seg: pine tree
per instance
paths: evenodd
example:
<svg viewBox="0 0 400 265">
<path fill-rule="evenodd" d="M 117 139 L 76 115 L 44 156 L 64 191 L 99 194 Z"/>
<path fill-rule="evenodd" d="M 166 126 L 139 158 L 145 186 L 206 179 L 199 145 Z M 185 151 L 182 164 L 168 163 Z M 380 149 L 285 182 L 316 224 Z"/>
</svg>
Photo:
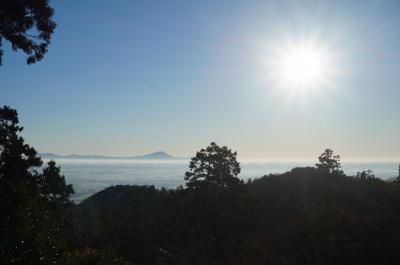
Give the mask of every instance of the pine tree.
<svg viewBox="0 0 400 265">
<path fill-rule="evenodd" d="M 0 264 L 56 264 L 60 260 L 63 247 L 62 241 L 58 239 L 59 224 L 55 223 L 56 209 L 51 201 L 53 195 L 67 200 L 72 191 L 72 186 L 65 185 L 65 180 L 56 174 L 48 174 L 54 172 L 55 166 L 49 165 L 50 169 L 45 169 L 43 174 L 38 173 L 38 169 L 42 164 L 42 160 L 38 157 L 35 149 L 29 146 L 19 134 L 23 129 L 19 124 L 17 111 L 5 105 L 0 111 L 0 239 Z M 58 185 L 47 185 L 52 182 Z M 49 198 L 46 194 L 53 194 Z"/>
</svg>

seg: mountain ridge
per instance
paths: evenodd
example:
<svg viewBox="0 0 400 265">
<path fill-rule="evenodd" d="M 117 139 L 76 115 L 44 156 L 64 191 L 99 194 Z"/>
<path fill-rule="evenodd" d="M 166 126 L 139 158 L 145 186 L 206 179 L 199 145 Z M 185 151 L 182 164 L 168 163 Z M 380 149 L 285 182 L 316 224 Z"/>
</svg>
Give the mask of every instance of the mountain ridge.
<svg viewBox="0 0 400 265">
<path fill-rule="evenodd" d="M 179 157 L 175 157 L 171 155 L 164 151 L 155 151 L 157 152 L 148 153 L 143 155 L 131 156 L 116 156 L 98 155 L 94 155 L 74 154 L 62 155 L 49 152 L 45 153 L 38 153 L 39 156 L 43 158 L 52 159 L 146 159 L 163 160 L 182 159 Z"/>
</svg>

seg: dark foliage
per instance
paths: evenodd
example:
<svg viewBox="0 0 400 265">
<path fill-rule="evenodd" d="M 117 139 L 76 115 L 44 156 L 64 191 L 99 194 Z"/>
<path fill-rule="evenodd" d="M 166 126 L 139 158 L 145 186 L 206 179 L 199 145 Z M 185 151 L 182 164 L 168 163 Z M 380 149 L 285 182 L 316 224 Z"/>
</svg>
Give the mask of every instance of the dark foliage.
<svg viewBox="0 0 400 265">
<path fill-rule="evenodd" d="M 72 184 L 66 184 L 64 176 L 60 174 L 60 167 L 56 166 L 55 161 L 48 161 L 47 167 L 43 168 L 43 173 L 38 176 L 38 185 L 41 192 L 41 195 L 49 201 L 54 203 L 63 204 L 69 204 L 70 202 L 69 197 L 74 191 Z"/>
<path fill-rule="evenodd" d="M 265 176 L 245 184 L 237 178 L 241 168 L 236 159 L 236 153 L 225 147 L 220 147 L 214 143 L 199 152 L 192 159 L 186 174 L 187 187 L 174 190 L 157 189 L 152 186 L 117 186 L 108 188 L 92 196 L 76 207 L 68 198 L 74 189 L 67 183 L 53 160 L 39 173 L 42 162 L 33 148 L 24 143 L 16 111 L 4 106 L 0 111 L 0 205 L 1 209 L 0 246 L 0 264 L 65 264 L 69 265 L 100 264 L 126 265 L 131 263 L 140 265 L 169 264 L 220 264 L 333 265 L 400 264 L 400 186 L 398 180 L 384 181 L 375 177 L 371 170 L 359 172 L 356 176 L 347 176 L 341 171 L 339 156 L 334 156 L 332 150 L 328 149 L 320 156 L 317 167 L 295 168 L 286 173 Z"/>
<path fill-rule="evenodd" d="M 66 254 L 60 264 L 67 265 L 131 265 L 126 259 L 120 257 L 116 258 L 111 252 L 97 250 L 88 248 L 85 248 L 81 250 L 76 250 L 72 252 Z"/>
<path fill-rule="evenodd" d="M 400 181 L 400 165 L 399 163 L 398 173 L 397 180 Z"/>
<path fill-rule="evenodd" d="M 36 155 L 36 151 L 31 147 L 24 143 L 24 139 L 19 134 L 23 128 L 18 125 L 19 121 L 15 110 L 6 106 L 0 109 L 0 216 L 1 224 L 0 236 L 1 240 L 0 242 L 1 264 L 8 264 L 12 263 L 19 264 L 40 264 L 45 260 L 49 262 L 57 262 L 60 256 L 62 247 L 62 242 L 57 239 L 58 233 L 58 226 L 56 222 L 55 216 L 50 208 L 47 200 L 43 197 L 37 182 L 40 175 L 35 169 L 42 165 L 42 161 Z"/>
<path fill-rule="evenodd" d="M 325 172 L 337 174 L 343 174 L 343 171 L 341 170 L 340 157 L 339 155 L 333 155 L 333 151 L 330 149 L 326 149 L 318 158 L 320 163 L 316 164 L 317 169 L 318 169 Z"/>
<path fill-rule="evenodd" d="M 387 182 L 371 177 L 363 178 L 327 173 L 314 168 L 296 168 L 284 174 L 266 176 L 243 185 L 243 190 L 211 189 L 192 190 L 188 189 L 178 189 L 174 191 L 157 190 L 153 187 L 121 186 L 109 188 L 93 196 L 80 205 L 80 213 L 86 220 L 86 229 L 90 247 L 104 249 L 114 246 L 118 255 L 126 258 L 136 264 L 399 264 L 400 258 L 398 251 L 400 241 L 399 188 L 392 182 Z"/>
<path fill-rule="evenodd" d="M 189 166 L 189 171 L 185 175 L 186 186 L 190 189 L 195 189 L 204 186 L 218 186 L 224 188 L 230 188 L 238 184 L 241 181 L 236 177 L 240 172 L 240 164 L 236 159 L 237 153 L 232 151 L 225 146 L 220 147 L 213 141 L 206 149 L 202 149 L 196 153 L 196 156 L 191 159 Z"/>
<path fill-rule="evenodd" d="M 396 199 L 394 195 L 400 191 L 392 183 L 388 183 L 376 178 L 351 177 L 323 172 L 314 168 L 296 168 L 290 172 L 279 175 L 271 175 L 254 181 L 251 185 L 252 193 L 257 197 L 257 201 L 263 216 L 259 220 L 265 228 L 263 233 L 273 242 L 273 260 L 290 264 L 398 264 L 400 257 L 397 253 L 400 241 L 399 236 L 399 219 L 398 210 L 394 207 Z"/>
<path fill-rule="evenodd" d="M 84 260 L 91 259 L 101 261 L 106 260 L 111 261 L 96 264 L 127 264 L 121 259 L 112 259 L 101 251 L 90 251 L 82 252 L 67 248 L 67 242 L 71 237 L 67 236 L 73 227 L 69 221 L 74 214 L 74 207 L 68 196 L 74 191 L 72 185 L 66 185 L 64 176 L 60 175 L 60 168 L 51 160 L 41 173 L 37 171 L 42 163 L 34 148 L 30 147 L 19 134 L 23 129 L 19 124 L 17 113 L 15 109 L 5 106 L 0 109 L 0 238 L 0 264 L 85 264 Z M 79 255 L 84 255 L 81 260 Z"/>
<path fill-rule="evenodd" d="M 164 254 L 160 251 L 166 247 L 165 241 L 172 236 L 171 231 L 172 224 L 171 211 L 168 204 L 169 193 L 165 190 L 158 190 L 151 186 L 118 186 L 108 188 L 98 193 L 81 203 L 79 207 L 80 219 L 85 227 L 84 234 L 87 240 L 85 243 L 94 248 L 103 249 L 115 249 L 118 255 L 122 255 L 130 260 L 135 264 L 157 264 L 157 260 L 161 258 Z"/>
<path fill-rule="evenodd" d="M 201 181 L 205 182 L 206 178 L 198 179 L 196 188 L 179 188 L 173 191 L 157 190 L 153 187 L 119 186 L 107 189 L 95 195 L 80 205 L 81 216 L 90 216 L 87 230 L 93 229 L 89 237 L 93 248 L 109 248 L 111 244 L 116 247 L 117 254 L 126 258 L 136 264 L 285 264 L 289 265 L 334 264 L 400 264 L 400 256 L 397 249 L 400 244 L 400 190 L 396 182 L 384 181 L 375 177 L 371 171 L 360 172 L 355 176 L 345 176 L 336 165 L 336 170 L 322 170 L 318 168 L 296 168 L 284 174 L 270 175 L 251 181 L 246 184 L 240 182 L 231 188 L 226 188 L 217 181 L 212 185 L 203 185 Z M 209 172 L 204 169 L 203 174 L 207 177 Z M 198 165 L 203 161 L 198 158 Z"/>
<path fill-rule="evenodd" d="M 57 24 L 52 19 L 54 11 L 49 5 L 47 0 L 0 0 L 0 64 L 1 66 L 3 54 L 2 43 L 3 39 L 10 42 L 14 51 L 19 49 L 27 54 L 27 63 L 31 64 L 41 60 L 46 52 L 53 32 Z"/>
</svg>

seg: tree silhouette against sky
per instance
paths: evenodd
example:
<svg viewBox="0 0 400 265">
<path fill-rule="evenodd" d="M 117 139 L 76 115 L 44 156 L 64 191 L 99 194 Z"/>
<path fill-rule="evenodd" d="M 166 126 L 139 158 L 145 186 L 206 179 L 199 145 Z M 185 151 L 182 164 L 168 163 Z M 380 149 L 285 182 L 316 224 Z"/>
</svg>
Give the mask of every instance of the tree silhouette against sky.
<svg viewBox="0 0 400 265">
<path fill-rule="evenodd" d="M 2 44 L 3 39 L 9 41 L 13 50 L 15 51 L 20 50 L 27 54 L 27 63 L 31 64 L 41 60 L 47 51 L 50 40 L 57 23 L 52 20 L 54 11 L 49 5 L 48 0 L 24 0 L 20 1 L 12 0 L 2 0 L 0 3 L 0 65 L 1 65 L 4 52 L 2 48 Z"/>
</svg>

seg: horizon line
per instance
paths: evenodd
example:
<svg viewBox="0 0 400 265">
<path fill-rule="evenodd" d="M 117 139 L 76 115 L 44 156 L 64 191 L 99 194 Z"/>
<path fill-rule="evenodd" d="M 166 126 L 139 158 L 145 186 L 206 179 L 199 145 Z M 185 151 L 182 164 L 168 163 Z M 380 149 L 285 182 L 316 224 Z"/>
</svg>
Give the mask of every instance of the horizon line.
<svg viewBox="0 0 400 265">
<path fill-rule="evenodd" d="M 50 154 L 54 155 L 67 157 L 68 156 L 97 156 L 106 158 L 122 159 L 135 157 L 139 157 L 161 152 L 171 156 L 172 158 L 183 159 L 189 159 L 193 157 L 193 155 L 179 156 L 172 155 L 171 153 L 161 150 L 156 151 L 144 153 L 145 154 L 120 155 L 112 155 L 101 153 L 103 154 L 72 153 L 64 154 L 66 153 L 43 152 L 38 151 L 38 155 L 43 155 Z M 282 162 L 286 161 L 301 162 L 318 162 L 318 157 L 290 157 L 286 158 L 268 157 L 242 157 L 238 156 L 239 163 L 242 160 L 246 161 L 250 160 L 255 161 L 274 161 L 278 162 L 282 161 Z M 341 163 L 348 161 L 353 162 L 396 162 L 400 163 L 400 158 L 376 158 L 372 157 L 368 158 L 356 157 L 349 157 L 351 158 L 341 159 L 340 160 Z"/>
</svg>

